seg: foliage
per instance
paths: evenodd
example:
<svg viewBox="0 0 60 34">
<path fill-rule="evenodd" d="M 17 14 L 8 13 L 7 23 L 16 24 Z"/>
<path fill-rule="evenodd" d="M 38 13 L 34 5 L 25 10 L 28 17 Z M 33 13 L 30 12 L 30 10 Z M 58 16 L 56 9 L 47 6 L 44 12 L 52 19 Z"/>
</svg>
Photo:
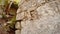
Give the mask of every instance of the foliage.
<svg viewBox="0 0 60 34">
<path fill-rule="evenodd" d="M 9 30 L 9 27 L 14 28 L 15 22 L 16 21 L 16 11 L 18 11 L 15 9 L 14 8 L 19 5 L 18 4 L 20 0 L 14 0 L 15 3 L 14 3 L 15 5 L 10 5 L 13 6 L 13 9 L 12 9 L 12 6 L 10 10 L 9 13 L 10 13 L 14 16 L 11 17 L 11 19 L 7 17 L 6 14 L 2 14 L 3 18 L 6 18 L 7 19 L 7 18 L 11 20 L 8 20 L 6 23 L 8 22 L 11 22 L 9 24 L 7 24 L 7 26 L 4 26 L 4 29 Z M 6 6 L 8 5 L 10 0 L 0 0 L 0 4 Z M 6 9 L 6 7 L 4 9 Z M 11 16 L 9 15 L 9 17 Z M 2 3 L 4 3 L 2 4 Z M 14 10 L 13 9 L 14 9 Z M 6 12 L 6 11 L 5 12 Z"/>
</svg>

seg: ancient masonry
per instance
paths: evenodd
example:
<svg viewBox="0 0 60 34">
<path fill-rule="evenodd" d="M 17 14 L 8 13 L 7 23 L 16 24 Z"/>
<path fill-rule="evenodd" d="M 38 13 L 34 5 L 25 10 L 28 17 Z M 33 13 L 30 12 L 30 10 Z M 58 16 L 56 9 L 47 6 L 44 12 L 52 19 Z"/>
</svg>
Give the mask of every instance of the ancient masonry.
<svg viewBox="0 0 60 34">
<path fill-rule="evenodd" d="M 60 34 L 60 0 L 21 0 L 20 4 L 19 2 L 19 7 L 17 11 L 16 19 L 17 21 L 15 27 L 17 30 L 16 29 L 15 34 Z"/>
</svg>

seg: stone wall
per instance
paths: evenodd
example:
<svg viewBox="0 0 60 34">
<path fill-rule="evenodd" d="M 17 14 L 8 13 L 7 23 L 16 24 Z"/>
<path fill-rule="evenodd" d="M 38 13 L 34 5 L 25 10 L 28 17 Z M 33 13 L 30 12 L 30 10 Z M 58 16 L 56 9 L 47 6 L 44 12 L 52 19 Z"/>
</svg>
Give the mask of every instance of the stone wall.
<svg viewBox="0 0 60 34">
<path fill-rule="evenodd" d="M 17 21 L 15 26 L 17 30 L 14 32 L 17 34 L 60 34 L 60 0 L 21 0 L 20 4 L 19 2 L 19 7 L 17 11 L 16 21 L 17 19 Z"/>
</svg>

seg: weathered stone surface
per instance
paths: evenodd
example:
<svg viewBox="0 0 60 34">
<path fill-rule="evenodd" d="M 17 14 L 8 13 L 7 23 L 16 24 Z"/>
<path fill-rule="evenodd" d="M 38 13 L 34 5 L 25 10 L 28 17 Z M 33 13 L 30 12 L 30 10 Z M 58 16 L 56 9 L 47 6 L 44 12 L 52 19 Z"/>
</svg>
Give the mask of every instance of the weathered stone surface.
<svg viewBox="0 0 60 34">
<path fill-rule="evenodd" d="M 21 33 L 22 34 L 60 34 L 60 0 L 48 0 L 50 1 L 46 0 L 40 0 L 42 1 L 38 0 L 40 1 L 36 0 L 28 0 L 26 3 L 26 1 L 22 4 L 21 4 L 19 8 L 21 10 L 17 11 L 17 15 L 20 13 L 20 14 L 21 15 L 22 12 L 24 12 L 24 15 L 22 13 L 22 16 L 24 16 L 23 18 L 24 19 L 18 19 L 23 17 L 20 16 L 19 17 L 18 15 L 18 18 L 15 19 L 19 20 L 17 19 L 22 20 L 21 23 L 21 28 L 22 26 Z M 40 4 L 37 3 L 39 2 Z M 40 3 L 40 2 L 41 2 L 42 3 Z M 32 5 L 33 5 L 33 6 L 32 7 Z"/>
</svg>

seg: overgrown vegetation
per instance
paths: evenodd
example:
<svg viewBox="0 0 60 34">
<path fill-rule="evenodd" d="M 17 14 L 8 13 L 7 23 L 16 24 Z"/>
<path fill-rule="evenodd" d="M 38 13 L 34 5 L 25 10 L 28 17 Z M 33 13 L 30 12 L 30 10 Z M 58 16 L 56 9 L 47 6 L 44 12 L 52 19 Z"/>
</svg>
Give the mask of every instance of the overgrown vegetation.
<svg viewBox="0 0 60 34">
<path fill-rule="evenodd" d="M 0 5 L 3 6 L 1 8 L 3 8 L 2 18 L 0 18 L 6 20 L 6 22 L 5 25 L 3 27 L 7 31 L 10 31 L 10 29 L 14 29 L 15 28 L 14 26 L 15 26 L 15 21 L 16 21 L 16 12 L 18 8 L 18 0 L 17 1 L 16 0 L 13 2 L 9 0 L 0 0 Z M 12 5 L 11 2 L 12 2 Z M 16 2 L 15 2 L 16 1 Z"/>
</svg>

